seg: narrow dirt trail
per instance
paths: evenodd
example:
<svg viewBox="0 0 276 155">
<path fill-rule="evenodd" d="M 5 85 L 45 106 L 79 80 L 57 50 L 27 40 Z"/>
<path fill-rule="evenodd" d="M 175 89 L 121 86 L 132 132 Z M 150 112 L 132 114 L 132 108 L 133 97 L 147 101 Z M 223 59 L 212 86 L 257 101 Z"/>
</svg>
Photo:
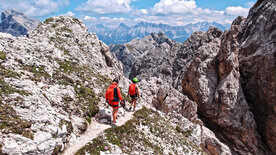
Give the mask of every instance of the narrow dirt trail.
<svg viewBox="0 0 276 155">
<path fill-rule="evenodd" d="M 78 137 L 76 141 L 72 143 L 68 146 L 66 148 L 63 154 L 64 155 L 73 155 L 86 144 L 95 138 L 98 137 L 101 132 L 109 128 L 111 128 L 111 126 L 106 124 L 101 124 L 95 121 L 93 121 L 89 126 L 86 132 L 79 137 Z M 116 121 L 117 126 L 120 126 L 124 124 L 129 120 L 131 119 L 134 112 L 126 112 L 124 116 L 117 119 Z"/>
</svg>

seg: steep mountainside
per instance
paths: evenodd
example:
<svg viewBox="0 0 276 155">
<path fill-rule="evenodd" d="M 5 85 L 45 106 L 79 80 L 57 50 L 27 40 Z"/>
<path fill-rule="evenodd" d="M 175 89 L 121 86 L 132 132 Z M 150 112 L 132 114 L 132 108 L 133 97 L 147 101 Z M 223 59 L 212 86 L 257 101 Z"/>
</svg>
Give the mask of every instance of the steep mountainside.
<svg viewBox="0 0 276 155">
<path fill-rule="evenodd" d="M 122 23 L 116 28 L 109 28 L 102 25 L 101 24 L 92 26 L 88 29 L 92 32 L 96 33 L 100 40 L 101 40 L 107 44 L 112 44 L 125 43 L 137 38 L 140 39 L 152 33 L 158 33 L 161 31 L 165 33 L 169 38 L 175 41 L 182 42 L 183 42 L 190 37 L 189 36 L 194 32 L 199 31 L 207 31 L 211 25 L 217 27 L 222 30 L 225 30 L 227 27 L 215 22 L 209 23 L 211 22 L 201 22 L 193 24 L 189 24 L 185 26 L 172 26 L 164 24 L 156 24 L 144 22 L 140 22 L 140 23 L 130 27 Z"/>
<path fill-rule="evenodd" d="M 113 56 L 108 50 L 107 46 L 99 40 L 95 34 L 88 33 L 85 27 L 78 19 L 66 17 L 54 17 L 48 19 L 37 27 L 28 37 L 14 37 L 8 34 L 0 33 L 0 65 L 1 69 L 0 92 L 0 153 L 15 154 L 57 154 L 64 146 L 68 141 L 85 131 L 90 120 L 103 106 L 104 101 L 103 97 L 106 86 L 110 83 L 110 78 L 121 77 L 121 84 L 125 84 L 122 71 L 122 66 Z"/>
<path fill-rule="evenodd" d="M 9 10 L 3 11 L 1 15 L 0 32 L 8 33 L 14 36 L 27 35 L 29 31 L 32 31 L 40 22 L 40 21 L 33 19 L 27 16 L 20 12 L 11 9 Z"/>
<path fill-rule="evenodd" d="M 275 1 L 271 0 L 259 0 L 251 9 L 248 18 L 238 17 L 232 24 L 230 29 L 224 33 L 218 29 L 213 27 L 206 32 L 196 32 L 186 41 L 182 44 L 176 44 L 168 45 L 167 42 L 161 42 L 157 47 L 168 47 L 157 50 L 153 48 L 156 44 L 151 42 L 147 42 L 148 51 L 142 54 L 136 56 L 136 60 L 133 65 L 132 63 L 129 78 L 138 77 L 141 79 L 149 80 L 153 77 L 157 77 L 168 83 L 188 97 L 193 102 L 197 103 L 197 113 L 206 126 L 210 128 L 223 143 L 228 145 L 233 154 L 270 154 L 275 153 L 275 97 L 276 93 L 275 88 L 276 77 L 275 70 L 275 12 Z M 168 94 L 161 91 L 156 94 L 159 98 L 152 102 L 152 104 L 165 105 L 166 102 L 162 103 L 166 98 Z M 121 53 L 130 55 L 134 55 L 141 49 L 133 48 L 136 50 L 126 50 L 123 48 L 135 43 L 131 42 L 121 46 Z M 165 106 L 163 111 L 169 108 Z M 132 47 L 139 47 L 139 46 L 132 45 Z M 119 53 L 116 49 L 114 53 Z M 143 39 L 140 42 L 147 40 Z"/>
</svg>

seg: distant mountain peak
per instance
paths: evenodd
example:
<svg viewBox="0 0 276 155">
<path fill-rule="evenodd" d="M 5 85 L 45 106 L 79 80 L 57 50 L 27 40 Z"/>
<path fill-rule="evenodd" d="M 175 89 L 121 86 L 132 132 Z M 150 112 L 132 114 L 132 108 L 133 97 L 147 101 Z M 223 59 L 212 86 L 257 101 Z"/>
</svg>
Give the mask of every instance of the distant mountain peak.
<svg viewBox="0 0 276 155">
<path fill-rule="evenodd" d="M 104 28 L 106 27 L 102 24 L 96 24 L 95 26 L 98 28 Z"/>
<path fill-rule="evenodd" d="M 21 12 L 13 9 L 9 9 L 2 12 L 1 15 L 0 32 L 9 33 L 15 36 L 26 35 L 28 32 L 33 30 L 40 22 L 40 21 L 33 19 L 25 15 Z"/>
<path fill-rule="evenodd" d="M 1 15 L 1 21 L 5 20 L 8 16 L 14 16 L 23 15 L 21 16 L 25 15 L 21 12 L 13 9 L 10 9 L 3 11 Z"/>
<path fill-rule="evenodd" d="M 142 27 L 153 26 L 157 26 L 157 24 L 150 23 L 142 21 L 138 23 L 134 26 L 137 27 Z"/>
<path fill-rule="evenodd" d="M 120 23 L 118 27 L 127 27 L 128 29 L 128 26 L 126 24 L 122 23 Z"/>
</svg>

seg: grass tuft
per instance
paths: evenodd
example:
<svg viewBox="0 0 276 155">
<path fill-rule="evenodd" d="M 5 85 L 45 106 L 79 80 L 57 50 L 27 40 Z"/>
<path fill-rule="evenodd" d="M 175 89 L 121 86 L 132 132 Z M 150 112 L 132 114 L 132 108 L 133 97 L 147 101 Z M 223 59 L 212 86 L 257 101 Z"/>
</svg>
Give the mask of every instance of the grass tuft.
<svg viewBox="0 0 276 155">
<path fill-rule="evenodd" d="M 0 52 L 0 58 L 1 60 L 5 60 L 6 58 L 6 53 L 5 53 L 1 51 Z"/>
<path fill-rule="evenodd" d="M 47 18 L 44 22 L 45 24 L 46 22 L 46 24 L 54 21 L 54 18 L 50 17 L 51 18 Z"/>
</svg>

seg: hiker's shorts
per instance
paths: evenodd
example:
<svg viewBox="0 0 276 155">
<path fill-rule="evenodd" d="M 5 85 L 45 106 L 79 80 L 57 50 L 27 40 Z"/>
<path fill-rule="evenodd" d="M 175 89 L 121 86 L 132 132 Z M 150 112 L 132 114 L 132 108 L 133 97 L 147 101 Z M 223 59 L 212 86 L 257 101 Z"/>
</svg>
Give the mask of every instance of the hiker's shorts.
<svg viewBox="0 0 276 155">
<path fill-rule="evenodd" d="M 133 95 L 130 95 L 132 101 L 133 100 L 137 100 L 138 98 L 137 93 Z"/>
<path fill-rule="evenodd" d="M 108 104 L 114 109 L 119 108 L 119 103 L 117 102 L 112 102 Z"/>
</svg>

